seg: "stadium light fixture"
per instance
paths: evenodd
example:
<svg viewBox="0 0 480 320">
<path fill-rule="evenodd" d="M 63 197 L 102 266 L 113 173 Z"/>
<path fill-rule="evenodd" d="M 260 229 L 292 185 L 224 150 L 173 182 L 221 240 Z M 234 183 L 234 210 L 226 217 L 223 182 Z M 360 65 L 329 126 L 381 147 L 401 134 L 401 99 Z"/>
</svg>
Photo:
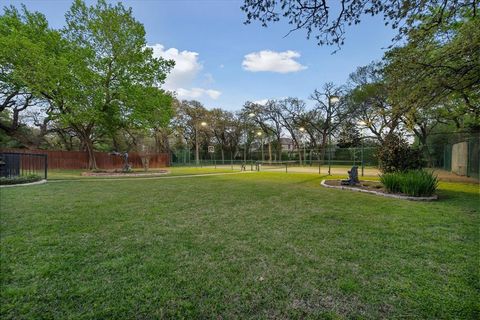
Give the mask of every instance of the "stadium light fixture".
<svg viewBox="0 0 480 320">
<path fill-rule="evenodd" d="M 340 98 L 337 96 L 330 96 L 329 100 L 331 104 L 339 102 Z"/>
</svg>

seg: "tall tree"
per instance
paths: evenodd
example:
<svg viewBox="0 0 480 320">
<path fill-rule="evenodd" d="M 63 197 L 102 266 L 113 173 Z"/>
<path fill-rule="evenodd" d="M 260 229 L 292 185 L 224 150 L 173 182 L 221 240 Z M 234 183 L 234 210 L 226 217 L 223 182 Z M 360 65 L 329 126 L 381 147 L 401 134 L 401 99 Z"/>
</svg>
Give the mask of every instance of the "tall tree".
<svg viewBox="0 0 480 320">
<path fill-rule="evenodd" d="M 382 68 L 382 64 L 374 62 L 366 66 L 360 67 L 349 76 L 349 91 L 346 97 L 346 103 L 349 104 L 349 110 L 351 110 L 351 116 L 364 125 L 379 142 L 383 142 L 384 138 L 390 133 L 398 129 L 400 125 L 402 113 L 398 109 L 394 109 L 389 100 L 388 90 L 383 77 Z"/>
<path fill-rule="evenodd" d="M 210 117 L 208 110 L 199 102 L 194 100 L 190 101 L 184 100 L 180 104 L 175 118 L 173 122 L 173 126 L 178 133 L 182 135 L 184 140 L 189 148 L 195 147 L 195 159 L 197 162 L 200 160 L 199 155 L 201 145 L 206 146 L 211 138 L 211 124 L 208 124 Z M 202 126 L 203 122 L 207 126 Z"/>
<path fill-rule="evenodd" d="M 97 137 L 104 136 L 113 137 L 117 130 L 124 128 L 140 128 L 150 125 L 158 115 L 158 110 L 170 110 L 171 99 L 159 87 L 165 79 L 167 73 L 173 65 L 173 61 L 167 61 L 153 57 L 152 50 L 146 47 L 145 31 L 142 24 L 135 20 L 130 9 L 126 9 L 122 4 L 111 5 L 101 0 L 96 5 L 88 7 L 80 0 L 76 0 L 66 15 L 67 25 L 63 31 L 67 44 L 64 52 L 60 53 L 58 60 L 67 61 L 60 72 L 54 73 L 48 85 L 43 84 L 41 92 L 55 108 L 51 113 L 52 118 L 75 131 L 89 155 L 89 168 L 97 168 L 94 153 L 94 142 Z M 167 111 L 162 113 L 166 121 L 171 117 L 171 113 Z"/>
<path fill-rule="evenodd" d="M 43 99 L 32 83 L 31 79 L 43 76 L 46 71 L 50 70 L 55 59 L 52 59 L 52 53 L 57 49 L 61 42 L 60 33 L 49 28 L 47 20 L 42 14 L 35 12 L 29 12 L 24 5 L 20 11 L 13 7 L 4 8 L 4 13 L 0 17 L 0 111 L 3 115 L 0 124 L 0 129 L 8 135 L 19 141 L 24 146 L 35 146 L 39 143 L 30 130 L 26 130 L 25 115 L 30 113 L 49 110 L 50 106 L 47 101 Z M 45 117 L 41 120 L 40 133 L 43 137 L 48 131 L 47 126 L 49 119 Z"/>
<path fill-rule="evenodd" d="M 232 113 L 218 108 L 210 110 L 209 114 L 210 124 L 216 143 L 220 148 L 222 162 L 226 161 L 225 160 L 225 153 L 231 142 L 230 139 L 232 138 L 231 134 L 234 129 L 235 131 L 234 117 Z"/>
<path fill-rule="evenodd" d="M 279 106 L 275 100 L 268 100 L 265 104 L 261 104 L 249 102 L 246 102 L 243 108 L 242 112 L 247 118 L 251 113 L 252 117 L 251 118 L 258 127 L 260 127 L 261 131 L 268 136 L 275 137 L 277 150 L 276 151 L 278 155 L 278 159 L 282 158 L 281 140 L 283 127 L 281 116 L 280 118 Z"/>
<path fill-rule="evenodd" d="M 286 129 L 293 141 L 295 146 L 299 149 L 302 144 L 302 136 L 303 134 L 300 130 L 300 122 L 301 116 L 305 113 L 306 107 L 305 102 L 299 99 L 295 98 L 288 98 L 277 101 L 279 115 L 280 121 L 284 129 Z M 300 164 L 302 161 L 302 153 L 299 153 L 299 158 Z"/>
<path fill-rule="evenodd" d="M 361 143 L 361 136 L 357 125 L 354 121 L 354 119 L 348 119 L 341 124 L 339 130 L 337 146 L 341 148 L 347 148 L 358 147 Z"/>
<path fill-rule="evenodd" d="M 314 111 L 316 116 L 312 120 L 311 124 L 321 135 L 321 146 L 324 151 L 330 137 L 333 132 L 337 130 L 342 122 L 350 115 L 348 107 L 350 107 L 346 104 L 345 93 L 342 87 L 335 86 L 333 83 L 329 82 L 330 83 L 325 83 L 320 91 L 316 89 L 309 98 L 316 102 Z"/>
<path fill-rule="evenodd" d="M 480 18 L 467 11 L 462 18 L 440 30 L 429 30 L 421 29 L 410 32 L 409 41 L 406 45 L 392 49 L 385 56 L 385 74 L 390 98 L 397 106 L 402 108 L 402 113 L 406 114 L 411 113 L 410 118 L 421 118 L 420 114 L 442 115 L 457 123 L 459 127 L 463 126 L 473 128 L 480 129 Z M 444 107 L 450 110 L 443 112 Z"/>
</svg>

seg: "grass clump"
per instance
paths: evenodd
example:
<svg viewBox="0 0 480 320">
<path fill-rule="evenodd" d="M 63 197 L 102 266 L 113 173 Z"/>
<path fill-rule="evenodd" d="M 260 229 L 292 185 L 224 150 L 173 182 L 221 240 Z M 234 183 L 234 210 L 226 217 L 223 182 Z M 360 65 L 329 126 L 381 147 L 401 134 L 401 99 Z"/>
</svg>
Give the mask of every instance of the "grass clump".
<svg viewBox="0 0 480 320">
<path fill-rule="evenodd" d="M 386 173 L 380 176 L 380 180 L 388 192 L 393 193 L 402 193 L 411 196 L 432 196 L 435 192 L 438 186 L 438 180 L 437 176 L 433 174 L 433 172 L 422 170 L 409 170 L 411 171 L 401 172 Z"/>
<path fill-rule="evenodd" d="M 29 174 L 29 175 L 13 177 L 0 177 L 0 185 L 8 185 L 21 184 L 34 182 L 39 181 L 42 179 L 40 176 L 33 174 Z"/>
</svg>

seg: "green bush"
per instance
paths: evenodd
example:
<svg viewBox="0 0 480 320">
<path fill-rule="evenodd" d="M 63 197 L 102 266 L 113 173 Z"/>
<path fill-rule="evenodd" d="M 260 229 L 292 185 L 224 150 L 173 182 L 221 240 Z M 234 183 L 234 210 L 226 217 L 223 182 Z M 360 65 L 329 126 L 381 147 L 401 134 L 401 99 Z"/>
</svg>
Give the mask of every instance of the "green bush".
<svg viewBox="0 0 480 320">
<path fill-rule="evenodd" d="M 30 174 L 25 176 L 11 177 L 0 177 L 0 185 L 8 185 L 21 184 L 34 182 L 42 180 L 43 179 L 39 176 L 34 174 Z"/>
<path fill-rule="evenodd" d="M 377 150 L 376 156 L 377 155 L 379 162 L 379 168 L 383 173 L 400 172 L 404 172 L 410 170 L 415 170 L 420 169 L 425 165 L 421 150 L 415 149 L 410 146 L 408 142 L 397 134 L 391 133 L 384 140 L 381 146 Z"/>
<path fill-rule="evenodd" d="M 423 170 L 409 170 L 411 171 L 387 173 L 381 175 L 380 180 L 388 192 L 395 193 L 402 193 L 411 196 L 430 196 L 434 194 L 438 185 L 438 177 L 431 172 Z"/>
<path fill-rule="evenodd" d="M 398 173 L 393 172 L 395 173 L 386 173 L 380 176 L 380 180 L 381 182 L 385 187 L 388 192 L 395 193 L 400 193 L 401 191 L 401 175 L 402 174 Z"/>
</svg>

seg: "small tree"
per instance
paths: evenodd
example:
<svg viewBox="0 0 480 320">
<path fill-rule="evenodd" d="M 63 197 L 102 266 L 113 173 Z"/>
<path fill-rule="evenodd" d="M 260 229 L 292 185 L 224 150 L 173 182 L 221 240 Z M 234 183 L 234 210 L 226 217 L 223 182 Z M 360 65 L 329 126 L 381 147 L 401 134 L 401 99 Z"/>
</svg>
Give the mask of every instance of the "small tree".
<svg viewBox="0 0 480 320">
<path fill-rule="evenodd" d="M 377 150 L 377 158 L 378 156 L 380 170 L 384 173 L 395 172 L 402 172 L 417 169 L 421 169 L 424 165 L 424 163 L 421 150 L 411 148 L 407 141 L 397 134 L 393 133 L 389 133 L 385 138 L 381 146 Z"/>
</svg>

